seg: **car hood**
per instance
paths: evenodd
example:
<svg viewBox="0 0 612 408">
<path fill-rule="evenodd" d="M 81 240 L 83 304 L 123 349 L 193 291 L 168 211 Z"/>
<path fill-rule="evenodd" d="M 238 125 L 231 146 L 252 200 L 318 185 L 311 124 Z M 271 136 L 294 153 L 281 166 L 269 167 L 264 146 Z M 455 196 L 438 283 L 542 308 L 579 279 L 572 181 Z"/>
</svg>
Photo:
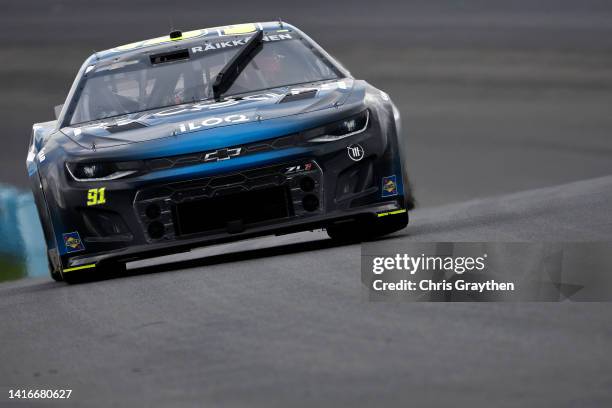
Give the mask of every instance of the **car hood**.
<svg viewBox="0 0 612 408">
<path fill-rule="evenodd" d="M 179 136 L 185 134 L 251 122 L 258 122 L 341 106 L 353 90 L 355 83 L 354 79 L 347 78 L 315 84 L 276 88 L 239 97 L 229 98 L 221 102 L 204 101 L 126 115 L 101 121 L 61 128 L 63 133 L 83 148 L 94 150 Z"/>
</svg>

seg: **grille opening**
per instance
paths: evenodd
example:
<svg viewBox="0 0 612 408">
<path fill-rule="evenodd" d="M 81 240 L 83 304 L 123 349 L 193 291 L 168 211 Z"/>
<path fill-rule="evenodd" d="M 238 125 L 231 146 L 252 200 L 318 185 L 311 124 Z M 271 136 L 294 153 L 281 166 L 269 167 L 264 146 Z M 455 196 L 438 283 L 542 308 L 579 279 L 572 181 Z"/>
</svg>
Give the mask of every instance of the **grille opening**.
<svg viewBox="0 0 612 408">
<path fill-rule="evenodd" d="M 300 184 L 300 189 L 305 192 L 310 192 L 314 190 L 315 186 L 315 182 L 311 177 L 305 176 L 300 181 L 299 186 Z"/>
<path fill-rule="evenodd" d="M 214 187 L 222 186 L 226 185 L 230 185 L 244 182 L 245 178 L 244 175 L 239 174 L 235 174 L 235 175 L 226 176 L 214 178 L 211 182 L 210 185 Z"/>
<path fill-rule="evenodd" d="M 150 219 L 153 220 L 157 218 L 161 215 L 161 209 L 159 205 L 152 203 L 154 204 L 150 204 L 146 207 L 145 212 L 146 216 Z"/>
<path fill-rule="evenodd" d="M 319 200 L 316 196 L 312 194 L 308 194 L 303 198 L 302 203 L 303 206 L 305 210 L 311 212 L 317 210 L 319 207 Z"/>
<path fill-rule="evenodd" d="M 162 238 L 165 232 L 165 225 L 158 221 L 153 221 L 155 222 L 150 223 L 147 229 L 149 236 L 154 239 L 158 239 Z"/>
<path fill-rule="evenodd" d="M 270 220 L 289 217 L 293 215 L 293 211 L 289 197 L 289 190 L 285 187 L 272 187 L 258 190 L 218 196 L 211 198 L 189 201 L 175 205 L 174 212 L 178 231 L 178 235 L 184 235 L 225 229 L 231 232 L 237 232 L 233 226 L 253 224 Z"/>
<path fill-rule="evenodd" d="M 99 210 L 87 209 L 85 210 L 81 210 L 82 217 L 88 233 L 87 236 L 100 237 L 108 237 L 129 234 L 131 233 L 120 215 L 114 212 L 105 210 Z"/>
<path fill-rule="evenodd" d="M 340 200 L 352 195 L 363 191 L 374 185 L 373 182 L 373 161 L 371 157 L 363 160 L 344 170 L 339 174 L 336 186 L 336 199 Z"/>
</svg>

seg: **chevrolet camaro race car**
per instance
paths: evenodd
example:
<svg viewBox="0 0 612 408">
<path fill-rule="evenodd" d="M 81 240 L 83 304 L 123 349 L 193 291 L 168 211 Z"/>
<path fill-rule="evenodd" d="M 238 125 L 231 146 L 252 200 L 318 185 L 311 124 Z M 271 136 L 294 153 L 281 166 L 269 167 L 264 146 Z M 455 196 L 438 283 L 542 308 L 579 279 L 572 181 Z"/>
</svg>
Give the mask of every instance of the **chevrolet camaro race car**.
<svg viewBox="0 0 612 408">
<path fill-rule="evenodd" d="M 356 78 L 303 32 L 283 21 L 238 25 L 184 32 L 174 31 L 170 35 L 117 47 L 91 55 L 81 67 L 63 105 L 57 108 L 57 120 L 34 125 L 26 165 L 47 244 L 50 273 L 55 280 L 76 281 L 95 274 L 108 273 L 124 268 L 126 262 L 189 250 L 199 246 L 270 234 L 279 234 L 325 228 L 332 239 L 344 240 L 367 239 L 405 228 L 413 201 L 401 156 L 400 114 L 387 94 Z"/>
</svg>

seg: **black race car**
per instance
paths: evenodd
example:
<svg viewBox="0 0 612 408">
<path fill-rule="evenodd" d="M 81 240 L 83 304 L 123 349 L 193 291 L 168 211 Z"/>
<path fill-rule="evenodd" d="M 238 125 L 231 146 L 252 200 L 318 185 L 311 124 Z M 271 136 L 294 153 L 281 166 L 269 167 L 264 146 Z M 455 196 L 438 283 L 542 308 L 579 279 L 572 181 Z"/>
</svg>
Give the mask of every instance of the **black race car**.
<svg viewBox="0 0 612 408">
<path fill-rule="evenodd" d="M 167 36 L 129 44 L 93 54 L 83 64 L 55 121 L 35 124 L 26 163 L 47 244 L 51 276 L 57 280 L 73 281 L 88 275 L 122 268 L 127 261 L 182 251 L 207 244 L 258 236 L 324 228 L 333 239 L 365 239 L 405 228 L 413 202 L 401 156 L 399 112 L 386 93 L 353 76 L 302 31 L 284 22 L 267 22 L 171 33 Z"/>
</svg>

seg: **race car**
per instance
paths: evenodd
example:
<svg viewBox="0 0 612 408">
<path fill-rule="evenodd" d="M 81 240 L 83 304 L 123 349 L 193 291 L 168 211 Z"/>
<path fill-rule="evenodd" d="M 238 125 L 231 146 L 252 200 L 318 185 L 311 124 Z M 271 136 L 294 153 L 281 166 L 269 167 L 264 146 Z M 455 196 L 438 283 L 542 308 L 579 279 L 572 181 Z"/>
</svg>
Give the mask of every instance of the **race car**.
<svg viewBox="0 0 612 408">
<path fill-rule="evenodd" d="M 388 94 L 362 80 L 358 80 L 308 36 L 293 25 L 280 21 L 234 25 L 183 32 L 174 31 L 164 36 L 93 53 L 82 65 L 63 105 L 55 109 L 57 120 L 34 124 L 27 160 L 27 169 L 45 237 L 51 278 L 72 282 L 124 269 L 126 262 L 189 250 L 200 246 L 260 236 L 323 229 L 335 240 L 364 240 L 405 228 L 413 201 L 403 160 L 400 115 Z"/>
</svg>

